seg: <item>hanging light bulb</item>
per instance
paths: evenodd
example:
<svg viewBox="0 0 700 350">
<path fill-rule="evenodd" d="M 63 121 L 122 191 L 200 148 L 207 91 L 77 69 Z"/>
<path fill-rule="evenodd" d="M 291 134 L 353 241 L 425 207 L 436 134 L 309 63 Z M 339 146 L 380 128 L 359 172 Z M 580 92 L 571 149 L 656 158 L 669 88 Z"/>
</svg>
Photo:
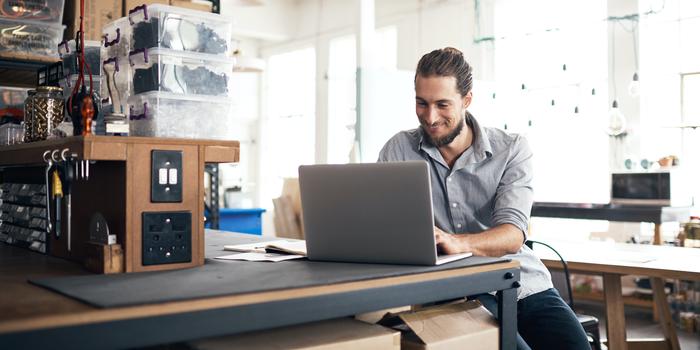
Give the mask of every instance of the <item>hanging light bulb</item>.
<svg viewBox="0 0 700 350">
<path fill-rule="evenodd" d="M 638 74 L 639 73 L 635 72 L 631 81 L 628 87 L 628 92 L 630 96 L 634 97 L 638 97 L 640 93 L 640 86 Z"/>
<path fill-rule="evenodd" d="M 619 136 L 625 133 L 626 129 L 626 119 L 619 109 L 618 106 L 617 100 L 613 100 L 612 107 L 608 112 L 608 118 L 607 131 L 608 135 L 613 136 Z"/>
</svg>

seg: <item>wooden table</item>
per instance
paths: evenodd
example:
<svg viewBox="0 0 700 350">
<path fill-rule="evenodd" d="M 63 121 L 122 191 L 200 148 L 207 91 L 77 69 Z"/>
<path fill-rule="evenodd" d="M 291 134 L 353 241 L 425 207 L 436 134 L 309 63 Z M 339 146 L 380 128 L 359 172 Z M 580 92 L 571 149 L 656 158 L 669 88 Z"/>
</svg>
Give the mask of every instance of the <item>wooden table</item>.
<svg viewBox="0 0 700 350">
<path fill-rule="evenodd" d="M 679 349 L 678 339 L 670 313 L 664 289 L 664 278 L 700 281 L 700 249 L 649 245 L 596 242 L 562 242 L 547 240 L 546 242 L 558 250 L 567 263 L 570 271 L 603 276 L 608 342 L 610 349 L 615 350 L 632 348 L 640 346 L 641 342 L 627 342 L 626 335 L 624 308 L 621 287 L 621 276 L 626 275 L 636 275 L 649 276 L 652 282 L 653 298 L 659 313 L 659 318 L 665 338 L 662 342 L 655 342 L 655 347 L 644 348 L 662 348 Z M 535 245 L 535 252 L 549 269 L 563 269 L 560 260 L 548 249 Z M 647 341 L 644 345 L 651 345 Z"/>
<path fill-rule="evenodd" d="M 425 303 L 492 291 L 497 291 L 500 305 L 500 343 L 502 349 L 515 349 L 516 321 L 516 284 L 520 276 L 519 262 L 504 260 L 493 264 L 339 283 L 292 289 L 285 289 L 136 306 L 99 309 L 28 283 L 28 278 L 87 274 L 82 268 L 74 263 L 0 243 L 0 343 L 3 349 L 26 348 L 124 348 L 148 346 L 264 329 L 334 318 L 399 306 Z M 219 231 L 207 231 L 206 238 L 209 258 L 214 237 L 233 236 L 237 234 Z M 260 240 L 257 236 L 237 235 L 252 240 Z M 314 265 L 319 263 L 299 261 L 294 263 Z M 240 283 L 260 283 L 260 281 L 247 280 Z M 218 255 L 224 254 L 218 246 Z"/>
</svg>

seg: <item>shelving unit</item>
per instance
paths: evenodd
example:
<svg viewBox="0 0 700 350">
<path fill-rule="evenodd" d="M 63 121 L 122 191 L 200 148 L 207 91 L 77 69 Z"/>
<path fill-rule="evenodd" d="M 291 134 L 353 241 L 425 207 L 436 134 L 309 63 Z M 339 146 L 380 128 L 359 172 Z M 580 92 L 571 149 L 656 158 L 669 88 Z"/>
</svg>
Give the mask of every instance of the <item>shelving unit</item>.
<svg viewBox="0 0 700 350">
<path fill-rule="evenodd" d="M 86 259 L 87 249 L 85 244 L 89 239 L 89 222 L 97 211 L 104 216 L 110 229 L 124 249 L 124 262 L 125 272 L 160 270 L 197 266 L 204 264 L 204 171 L 206 163 L 239 162 L 239 142 L 202 140 L 132 137 L 86 136 L 76 136 L 62 139 L 0 147 L 0 178 L 5 182 L 44 183 L 45 165 L 42 156 L 46 150 L 67 150 L 79 161 L 87 161 L 89 165 L 89 178 L 73 182 L 72 187 L 72 235 L 70 240 L 72 249 L 68 250 L 68 240 L 66 235 L 47 237 L 48 254 L 81 262 Z M 186 262 L 148 264 L 144 260 L 147 255 L 145 246 L 154 242 L 144 241 L 147 228 L 143 218 L 144 213 L 189 213 L 192 220 L 189 229 L 191 240 L 182 244 L 189 247 L 190 260 Z M 181 173 L 176 175 L 183 194 L 180 201 L 160 202 L 153 200 L 152 191 L 155 169 L 153 151 L 173 151 L 181 154 Z M 61 232 L 66 232 L 67 227 L 64 219 Z M 64 200 L 62 210 L 67 210 Z M 167 246 L 163 254 L 168 252 Z"/>
<path fill-rule="evenodd" d="M 37 75 L 37 70 L 49 64 L 54 63 L 60 59 L 43 56 L 29 55 L 10 55 L 4 54 L 0 56 L 0 86 L 7 86 L 33 88 L 36 87 Z"/>
</svg>

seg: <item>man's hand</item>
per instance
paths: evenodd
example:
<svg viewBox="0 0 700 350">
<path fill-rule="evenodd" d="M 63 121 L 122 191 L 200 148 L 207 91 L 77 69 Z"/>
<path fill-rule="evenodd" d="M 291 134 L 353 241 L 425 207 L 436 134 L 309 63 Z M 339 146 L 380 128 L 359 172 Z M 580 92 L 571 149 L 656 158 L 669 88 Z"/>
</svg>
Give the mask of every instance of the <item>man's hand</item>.
<svg viewBox="0 0 700 350">
<path fill-rule="evenodd" d="M 510 224 L 503 224 L 479 233 L 471 233 L 449 234 L 434 226 L 434 234 L 437 248 L 439 253 L 448 254 L 466 253 L 469 252 L 476 256 L 485 256 L 500 257 L 504 255 L 516 253 L 521 247 L 523 243 L 523 232 L 515 226 Z"/>
<path fill-rule="evenodd" d="M 471 251 L 467 242 L 466 237 L 459 237 L 462 235 L 449 234 L 443 231 L 437 227 L 434 227 L 434 232 L 436 244 L 439 253 L 448 254 L 454 254 L 470 252 Z"/>
</svg>

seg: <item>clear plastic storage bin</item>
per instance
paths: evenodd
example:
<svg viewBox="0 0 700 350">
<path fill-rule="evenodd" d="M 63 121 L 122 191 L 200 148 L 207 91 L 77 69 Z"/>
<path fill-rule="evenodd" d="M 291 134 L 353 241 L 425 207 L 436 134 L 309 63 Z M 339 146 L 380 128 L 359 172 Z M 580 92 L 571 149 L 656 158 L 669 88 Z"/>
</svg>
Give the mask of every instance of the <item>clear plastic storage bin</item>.
<svg viewBox="0 0 700 350">
<path fill-rule="evenodd" d="M 24 103 L 27 96 L 27 92 L 29 89 L 25 88 L 21 88 L 0 86 L 0 116 L 11 116 L 18 120 L 22 120 L 24 115 Z"/>
<path fill-rule="evenodd" d="M 100 92 L 103 105 L 108 104 L 113 106 L 113 112 L 127 115 L 128 107 L 127 100 L 130 94 L 131 67 L 126 56 L 117 56 L 105 59 L 102 63 L 103 69 L 102 82 Z"/>
<path fill-rule="evenodd" d="M 152 91 L 160 91 L 184 94 L 192 94 L 231 97 L 231 77 L 235 60 L 226 56 L 196 53 L 164 49 L 154 48 L 132 51 L 129 56 L 129 61 L 132 68 L 132 95 Z"/>
<path fill-rule="evenodd" d="M 21 143 L 23 142 L 23 133 L 24 129 L 22 125 L 10 123 L 0 125 L 0 145 L 11 145 Z"/>
<path fill-rule="evenodd" d="M 70 97 L 79 77 L 79 74 L 74 74 L 59 80 L 59 85 L 63 90 L 63 96 L 66 101 Z M 92 87 L 93 91 L 100 92 L 101 81 L 101 77 L 93 74 L 92 79 Z M 84 82 L 87 92 L 90 88 L 90 76 L 86 74 L 84 77 Z"/>
<path fill-rule="evenodd" d="M 130 44 L 131 30 L 131 26 L 127 17 L 122 17 L 103 26 L 102 31 L 102 58 L 103 60 L 109 57 L 126 57 L 131 49 Z"/>
<path fill-rule="evenodd" d="M 132 26 L 131 41 L 131 50 L 158 47 L 186 51 L 215 54 L 229 54 L 231 50 L 232 20 L 217 14 L 210 13 L 158 4 L 144 5 L 129 10 L 128 18 Z"/>
<path fill-rule="evenodd" d="M 59 55 L 63 63 L 63 72 L 64 76 L 68 76 L 79 73 L 79 60 L 75 40 L 70 40 L 68 41 L 62 41 L 58 46 Z M 85 61 L 89 68 L 89 73 L 86 69 L 83 74 L 102 75 L 100 61 L 101 43 L 98 41 L 90 41 L 86 40 L 84 44 L 85 55 Z"/>
<path fill-rule="evenodd" d="M 7 18 L 24 21 L 26 20 L 50 23 L 61 24 L 64 7 L 64 0 L 4 0 L 0 2 L 0 18 Z"/>
<path fill-rule="evenodd" d="M 200 139 L 213 139 L 224 140 L 231 139 L 232 131 L 232 103 L 225 98 L 195 95 L 185 95 L 162 92 L 150 92 L 129 97 L 129 136 L 162 137 Z"/>
<path fill-rule="evenodd" d="M 61 40 L 63 33 L 63 26 L 59 24 L 52 24 L 25 20 L 19 21 L 0 18 L 0 52 L 23 55 L 39 55 L 57 57 L 57 45 Z"/>
</svg>

